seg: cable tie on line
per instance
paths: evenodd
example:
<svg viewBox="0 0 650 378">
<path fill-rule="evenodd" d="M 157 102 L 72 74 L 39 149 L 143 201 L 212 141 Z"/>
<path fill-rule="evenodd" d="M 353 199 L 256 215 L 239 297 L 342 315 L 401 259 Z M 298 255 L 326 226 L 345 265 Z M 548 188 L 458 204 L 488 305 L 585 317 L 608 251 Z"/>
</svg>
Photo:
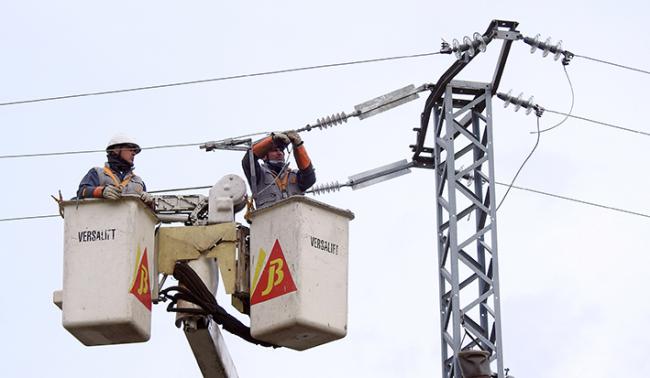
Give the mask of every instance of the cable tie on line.
<svg viewBox="0 0 650 378">
<path fill-rule="evenodd" d="M 425 53 L 361 60 L 328 64 L 285 69 L 269 71 L 212 78 L 154 85 L 113 90 L 100 91 L 58 96 L 6 102 L 0 104 L 0 106 L 7 106 L 50 101 L 93 96 L 107 95 L 166 88 L 180 86 L 190 85 L 255 77 L 318 69 L 339 67 L 349 65 L 370 63 L 423 57 L 440 54 L 440 52 L 429 52 Z"/>
</svg>

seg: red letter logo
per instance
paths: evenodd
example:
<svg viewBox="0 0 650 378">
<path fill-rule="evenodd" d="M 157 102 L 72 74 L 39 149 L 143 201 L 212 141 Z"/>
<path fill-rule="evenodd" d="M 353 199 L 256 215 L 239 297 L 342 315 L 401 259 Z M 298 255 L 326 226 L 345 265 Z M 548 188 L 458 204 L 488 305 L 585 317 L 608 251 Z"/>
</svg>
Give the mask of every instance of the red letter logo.
<svg viewBox="0 0 650 378">
<path fill-rule="evenodd" d="M 140 258 L 140 250 L 138 246 L 136 258 L 137 267 L 135 271 L 130 292 L 132 294 L 150 311 L 152 306 L 151 301 L 151 294 L 148 265 L 147 251 L 146 247 L 141 259 Z"/>
<path fill-rule="evenodd" d="M 278 240 L 276 239 L 267 263 L 259 279 L 254 280 L 255 285 L 251 299 L 251 305 L 269 300 L 297 290 L 293 280 L 280 245 Z M 263 259 L 263 254 L 259 256 Z"/>
</svg>

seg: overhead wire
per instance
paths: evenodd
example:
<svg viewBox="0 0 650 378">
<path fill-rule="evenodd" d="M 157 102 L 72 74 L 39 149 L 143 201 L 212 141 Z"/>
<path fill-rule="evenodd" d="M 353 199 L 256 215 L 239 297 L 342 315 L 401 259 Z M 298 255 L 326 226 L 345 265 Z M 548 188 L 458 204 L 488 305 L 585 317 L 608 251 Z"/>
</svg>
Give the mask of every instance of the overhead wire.
<svg viewBox="0 0 650 378">
<path fill-rule="evenodd" d="M 49 214 L 47 215 L 26 216 L 21 217 L 5 218 L 0 218 L 0 222 L 7 222 L 25 220 L 30 220 L 47 218 L 60 217 L 60 215 L 58 214 Z"/>
<path fill-rule="evenodd" d="M 650 136 L 650 133 L 620 126 L 605 122 L 595 120 L 585 117 L 577 116 L 572 114 L 575 102 L 575 92 L 569 75 L 565 65 L 563 65 L 564 72 L 571 91 L 571 105 L 568 113 L 545 108 L 544 111 L 564 116 L 565 118 L 555 125 L 546 129 L 530 132 L 535 133 L 547 132 L 561 125 L 569 118 L 573 118 L 582 120 L 624 131 L 646 136 Z M 439 52 L 428 53 L 400 56 L 339 63 L 275 71 L 269 71 L 255 74 L 239 75 L 227 78 L 235 78 L 251 76 L 258 76 L 264 74 L 280 73 L 320 68 L 380 61 L 385 60 L 411 58 L 438 54 Z M 94 150 L 83 150 L 56 152 L 34 153 L 20 154 L 0 155 L 0 159 L 21 158 L 54 156 L 95 153 L 105 152 L 104 148 Z M 190 143 L 174 144 L 151 146 L 140 148 L 143 150 L 201 146 L 204 142 L 198 143 Z M 229 139 L 236 139 L 260 135 L 265 135 L 271 132 L 267 131 L 223 139 L 219 141 L 225 141 Z M 580 55 L 575 55 L 577 56 L 607 63 L 612 63 Z M 184 83 L 176 83 L 162 86 L 180 85 Z M 215 81 L 220 79 L 207 79 L 204 81 Z M 0 105 L 9 105 L 13 103 L 0 103 Z M 185 82 L 186 83 L 193 83 L 201 81 Z M 647 72 L 642 70 L 634 69 L 643 72 Z M 66 96 L 59 96 L 65 99 Z M 630 67 L 623 66 L 625 69 Z M 130 91 L 135 89 L 123 90 Z"/>
<path fill-rule="evenodd" d="M 148 191 L 148 193 L 152 194 L 161 193 L 174 192 L 178 191 L 197 190 L 208 189 L 214 187 L 209 185 L 207 186 L 186 187 L 184 188 L 166 189 L 160 190 Z"/>
<path fill-rule="evenodd" d="M 568 113 L 564 116 L 566 117 L 553 126 L 550 127 L 542 130 L 537 129 L 537 133 L 540 133 L 549 131 L 563 124 L 571 115 L 574 107 L 575 101 L 575 94 L 574 89 L 567 70 L 566 65 L 562 65 L 563 69 L 569 85 L 571 92 L 571 104 Z M 534 133 L 536 132 L 532 132 L 530 133 Z"/>
<path fill-rule="evenodd" d="M 588 118 L 550 109 L 544 108 L 544 111 L 547 112 L 565 116 L 565 117 L 578 119 L 626 132 L 634 133 L 645 136 L 650 136 L 649 132 L 642 131 Z M 98 149 L 96 150 L 84 150 L 55 152 L 35 153 L 4 155 L 0 155 L 0 159 L 24 158 L 67 155 L 105 152 L 105 149 Z M 147 150 L 173 148 L 197 146 L 206 143 L 202 142 L 200 143 L 193 143 L 173 144 L 142 147 L 141 150 Z M 231 139 L 238 139 L 261 135 L 267 135 L 271 133 L 271 131 L 265 131 L 245 135 L 221 139 L 216 142 L 224 142 Z M 550 129 L 540 130 L 539 133 L 550 130 Z M 553 127 L 559 126 L 564 120 Z M 530 134 L 537 133 L 537 131 L 534 131 Z"/>
<path fill-rule="evenodd" d="M 20 217 L 6 218 L 0 218 L 0 222 L 7 222 L 12 221 L 27 220 L 40 219 L 47 218 L 60 217 L 60 214 L 49 214 L 47 215 L 25 216 Z M 173 192 L 193 190 L 199 190 L 212 188 L 213 186 L 209 185 L 207 186 L 203 186 L 189 187 L 179 188 L 167 189 L 148 191 L 148 193 L 152 194 Z"/>
<path fill-rule="evenodd" d="M 422 57 L 440 54 L 440 52 L 429 52 L 425 53 L 361 60 L 319 65 L 228 76 L 198 80 L 187 81 L 113 90 L 81 93 L 77 94 L 23 100 L 0 103 L 0 106 L 6 106 L 92 96 L 131 92 L 179 86 L 238 79 L 244 78 L 277 74 L 358 64 Z M 585 117 L 576 116 L 571 114 L 575 103 L 575 93 L 569 76 L 565 66 L 563 66 L 571 91 L 572 97 L 571 105 L 568 113 L 547 109 L 545 111 L 565 116 L 565 118 L 557 124 L 549 128 L 540 130 L 538 117 L 537 122 L 537 132 L 537 139 L 533 148 L 526 158 L 509 184 L 495 182 L 496 184 L 509 187 L 497 207 L 499 209 L 509 192 L 513 188 L 598 207 L 606 209 L 650 218 L 650 215 L 603 205 L 591 202 L 545 192 L 533 189 L 515 186 L 514 182 L 536 149 L 539 144 L 539 136 L 542 132 L 546 132 L 559 126 L 569 118 L 575 118 L 620 130 L 650 137 L 649 133 L 595 120 Z M 10 155 L 0 155 L 0 159 L 66 155 L 105 152 L 105 149 L 99 150 L 87 150 Z M 574 54 L 574 56 L 650 75 L 648 71 L 603 60 L 582 55 Z M 61 216 L 58 214 L 30 216 L 7 218 L 0 218 L 0 222 L 8 221 L 29 220 L 56 217 Z M 142 148 L 142 150 L 172 148 L 196 146 L 203 144 L 203 142 L 151 146 Z M 158 193 L 189 190 L 206 189 L 212 186 L 193 187 L 150 191 L 150 193 Z M 270 132 L 262 132 L 231 138 L 226 138 L 221 141 L 252 136 L 268 134 Z"/>
<path fill-rule="evenodd" d="M 0 155 L 0 159 L 23 158 L 36 157 L 55 156 L 68 155 L 106 152 L 106 149 L 97 149 L 95 150 L 82 150 L 72 151 L 56 152 L 34 153 L 23 154 L 5 155 Z M 185 147 L 192 147 L 204 144 L 206 142 L 202 142 L 198 143 L 191 143 L 173 144 L 150 146 L 142 147 L 141 150 L 148 150 L 161 149 Z M 234 139 L 240 139 L 262 135 L 266 135 L 270 133 L 270 131 L 263 131 L 249 134 L 226 138 L 216 141 L 217 142 L 223 142 Z"/>
<path fill-rule="evenodd" d="M 137 87 L 113 90 L 89 92 L 74 94 L 13 101 L 0 103 L 0 106 L 7 106 L 34 103 L 59 100 L 84 97 L 124 93 L 149 90 L 214 82 L 231 80 L 270 75 L 294 72 L 337 67 L 386 61 L 416 58 L 442 54 L 438 51 L 436 52 L 430 52 L 406 55 L 377 58 L 309 66 L 251 73 L 196 80 L 177 82 Z"/>
<path fill-rule="evenodd" d="M 650 218 L 650 214 L 632 211 L 614 207 L 600 204 L 593 202 L 583 200 L 566 196 L 559 195 L 538 190 L 530 188 L 520 187 L 521 186 L 510 185 L 512 188 L 524 191 L 526 191 L 555 198 L 587 205 L 609 210 L 643 217 L 646 218 Z M 503 186 L 509 186 L 509 184 L 498 182 L 495 181 L 495 184 Z"/>
<path fill-rule="evenodd" d="M 609 210 L 638 216 L 646 218 L 650 218 L 650 214 L 643 213 L 605 205 L 576 198 L 551 193 L 535 189 L 495 181 L 496 185 L 504 186 L 519 190 L 526 191 L 555 198 L 587 205 Z M 47 218 L 60 217 L 60 214 L 50 214 L 46 215 L 28 216 L 9 218 L 0 218 L 0 222 L 4 222 L 26 220 L 32 220 L 42 218 Z M 205 189 L 213 187 L 211 186 L 199 186 L 201 187 L 168 189 L 163 190 L 151 191 L 148 193 L 155 193 L 179 191 L 195 189 Z"/>
<path fill-rule="evenodd" d="M 571 89 L 572 97 L 571 107 L 568 113 L 566 113 L 549 109 L 545 109 L 545 111 L 556 114 L 565 116 L 565 118 L 557 124 L 549 128 L 539 131 L 541 132 L 545 132 L 555 128 L 565 122 L 569 118 L 579 119 L 601 125 L 624 131 L 635 133 L 646 136 L 650 136 L 650 133 L 633 129 L 623 127 L 609 123 L 599 121 L 588 118 L 573 115 L 572 112 L 574 105 L 575 95 L 573 87 L 565 65 L 563 65 L 564 70 Z M 645 74 L 650 74 L 650 71 L 645 70 L 612 62 L 587 56 L 584 55 L 574 54 L 574 57 L 577 57 L 601 63 Z"/>
<path fill-rule="evenodd" d="M 539 144 L 540 138 L 540 134 L 539 117 L 536 117 L 537 131 L 536 136 L 537 134 L 536 141 L 532 149 L 523 162 L 512 179 L 504 195 L 498 205 L 495 211 L 498 211 L 513 186 L 515 181 L 520 173 L 535 151 Z"/>
<path fill-rule="evenodd" d="M 650 74 L 650 71 L 648 71 L 641 69 L 612 62 L 587 56 L 582 55 L 574 54 L 574 57 L 577 57 L 585 59 L 594 61 L 605 64 L 610 65 L 629 70 L 646 74 Z"/>
<path fill-rule="evenodd" d="M 628 128 L 620 126 L 610 123 L 600 121 L 585 117 L 569 114 L 562 112 L 557 111 L 550 109 L 545 109 L 546 112 L 562 115 L 572 118 L 583 120 L 589 122 L 608 127 L 623 131 L 634 133 L 645 136 L 650 136 L 649 132 Z"/>
</svg>

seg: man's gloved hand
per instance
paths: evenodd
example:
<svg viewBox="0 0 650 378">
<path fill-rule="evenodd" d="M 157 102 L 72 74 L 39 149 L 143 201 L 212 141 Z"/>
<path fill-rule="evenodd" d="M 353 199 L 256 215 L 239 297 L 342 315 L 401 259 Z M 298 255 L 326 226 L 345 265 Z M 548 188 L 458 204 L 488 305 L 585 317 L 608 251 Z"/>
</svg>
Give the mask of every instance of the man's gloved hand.
<svg viewBox="0 0 650 378">
<path fill-rule="evenodd" d="M 290 138 L 284 133 L 280 132 L 276 133 L 272 133 L 272 139 L 275 145 L 280 148 L 283 148 L 290 144 L 291 142 Z"/>
<path fill-rule="evenodd" d="M 110 185 L 106 186 L 105 186 L 102 192 L 102 197 L 106 199 L 115 200 L 121 198 L 121 192 L 117 187 Z"/>
<path fill-rule="evenodd" d="M 146 192 L 142 192 L 140 195 L 140 199 L 146 204 L 148 205 L 152 205 L 154 202 L 154 197 L 150 194 Z"/>
<path fill-rule="evenodd" d="M 288 130 L 290 131 L 285 131 L 284 133 L 288 138 L 291 142 L 294 148 L 300 146 L 303 142 L 299 134 L 294 130 Z"/>
</svg>

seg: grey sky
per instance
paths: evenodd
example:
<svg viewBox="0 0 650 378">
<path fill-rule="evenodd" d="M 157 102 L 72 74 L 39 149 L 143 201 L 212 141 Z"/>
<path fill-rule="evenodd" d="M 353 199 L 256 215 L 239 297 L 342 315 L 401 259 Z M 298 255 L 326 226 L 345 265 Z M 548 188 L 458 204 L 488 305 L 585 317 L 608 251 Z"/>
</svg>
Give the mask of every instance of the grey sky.
<svg viewBox="0 0 650 378">
<path fill-rule="evenodd" d="M 149 85 L 354 60 L 438 51 L 441 41 L 483 32 L 493 18 L 519 21 L 522 34 L 563 40 L 564 47 L 572 52 L 650 70 L 647 39 L 647 4 L 640 1 L 515 2 L 335 1 L 317 3 L 293 1 L 230 3 L 153 1 L 100 3 L 77 1 L 6 1 L 0 4 L 0 30 L 3 53 L 0 74 L 0 102 Z M 505 364 L 516 377 L 635 377 L 649 370 L 646 323 L 650 320 L 647 287 L 649 234 L 648 219 L 567 202 L 513 189 L 498 215 Z M 241 377 L 428 377 L 440 375 L 433 173 L 420 171 L 357 192 L 346 190 L 316 198 L 356 213 L 351 225 L 348 337 L 305 352 L 257 348 L 227 334 L 227 341 Z M 453 56 L 443 55 L 400 61 L 376 63 L 123 94 L 0 107 L 0 122 L 5 133 L 0 142 L 0 155 L 103 148 L 114 132 L 127 132 L 145 146 L 206 141 L 255 132 L 298 128 L 330 113 L 353 110 L 352 106 L 406 85 L 434 82 L 454 60 Z M 151 342 L 135 345 L 86 348 L 61 327 L 61 313 L 51 302 L 51 293 L 62 286 L 63 222 L 56 219 L 0 223 L 5 289 L 2 293 L 3 376 L 200 376 L 183 335 L 163 306 L 154 306 Z M 571 119 L 556 130 L 543 134 L 537 151 L 518 179 L 519 185 L 649 214 L 650 206 L 645 197 L 648 138 Z M 348 176 L 411 156 L 410 149 L 424 101 L 420 100 L 375 117 L 303 135 L 320 181 L 346 180 Z M 0 217 L 55 213 L 57 208 L 49 195 L 61 189 L 65 197 L 73 196 L 79 181 L 89 168 L 104 163 L 103 153 L 45 158 L 0 159 L 0 170 L 5 174 Z M 574 114 L 646 131 L 644 89 L 650 82 L 650 76 L 576 58 L 568 67 L 575 91 Z M 150 190 L 211 185 L 227 173 L 241 174 L 239 152 L 208 152 L 190 147 L 147 151 L 136 157 L 136 170 Z M 550 109 L 568 111 L 571 96 L 561 65 L 520 43 L 513 45 L 500 90 L 534 95 L 537 103 Z M 494 124 L 497 180 L 508 182 L 534 144 L 535 118 L 505 108 L 494 98 Z M 495 43 L 460 76 L 465 80 L 490 81 L 498 48 Z M 562 117 L 546 113 L 541 120 L 542 127 L 551 126 Z"/>
</svg>

